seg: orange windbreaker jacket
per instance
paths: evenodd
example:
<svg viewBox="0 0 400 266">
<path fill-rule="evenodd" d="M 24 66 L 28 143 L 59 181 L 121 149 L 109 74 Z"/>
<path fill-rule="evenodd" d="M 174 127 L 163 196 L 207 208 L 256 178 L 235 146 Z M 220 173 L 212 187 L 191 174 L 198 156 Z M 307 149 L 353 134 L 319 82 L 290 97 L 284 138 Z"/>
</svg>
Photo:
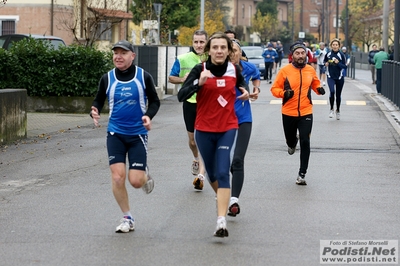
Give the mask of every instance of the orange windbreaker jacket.
<svg viewBox="0 0 400 266">
<path fill-rule="evenodd" d="M 308 65 L 301 69 L 295 67 L 291 64 L 289 64 L 280 69 L 271 88 L 272 95 L 278 98 L 284 98 L 284 83 L 286 78 L 290 84 L 290 86 L 294 93 L 293 97 L 285 102 L 283 99 L 282 104 L 282 114 L 295 117 L 309 115 L 307 114 L 312 114 L 311 88 L 317 95 L 318 93 L 317 88 L 321 86 L 315 70 L 312 66 Z"/>
</svg>

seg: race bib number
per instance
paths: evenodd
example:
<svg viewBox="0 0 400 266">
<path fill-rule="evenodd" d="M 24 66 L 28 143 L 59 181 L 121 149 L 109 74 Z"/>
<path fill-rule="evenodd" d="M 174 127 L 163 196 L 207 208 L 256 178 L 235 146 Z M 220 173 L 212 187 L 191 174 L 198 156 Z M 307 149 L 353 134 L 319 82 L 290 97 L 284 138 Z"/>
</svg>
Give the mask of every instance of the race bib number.
<svg viewBox="0 0 400 266">
<path fill-rule="evenodd" d="M 228 103 L 226 99 L 223 99 L 225 98 L 221 95 L 220 95 L 217 100 L 218 100 L 219 104 L 223 107 L 225 107 L 227 104 Z"/>
</svg>

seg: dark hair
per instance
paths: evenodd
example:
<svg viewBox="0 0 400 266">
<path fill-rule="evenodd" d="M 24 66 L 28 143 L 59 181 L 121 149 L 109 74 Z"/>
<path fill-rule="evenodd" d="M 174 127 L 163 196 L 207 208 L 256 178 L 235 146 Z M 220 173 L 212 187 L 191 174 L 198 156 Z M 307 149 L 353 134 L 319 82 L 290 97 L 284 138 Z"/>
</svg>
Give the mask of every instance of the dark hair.
<svg viewBox="0 0 400 266">
<path fill-rule="evenodd" d="M 211 42 L 214 39 L 226 39 L 228 47 L 229 54 L 227 59 L 228 61 L 230 57 L 233 52 L 233 46 L 232 41 L 225 33 L 221 32 L 216 32 L 211 35 L 206 44 L 204 50 L 205 55 L 206 53 L 207 55 L 210 50 Z"/>
<path fill-rule="evenodd" d="M 205 35 L 206 39 L 208 38 L 207 32 L 203 30 L 196 30 L 193 35 L 193 36 L 198 35 Z"/>
<path fill-rule="evenodd" d="M 227 30 L 223 33 L 228 34 L 229 34 L 229 33 L 234 35 L 234 39 L 236 39 L 236 32 L 232 30 L 228 29 L 230 30 Z"/>
</svg>

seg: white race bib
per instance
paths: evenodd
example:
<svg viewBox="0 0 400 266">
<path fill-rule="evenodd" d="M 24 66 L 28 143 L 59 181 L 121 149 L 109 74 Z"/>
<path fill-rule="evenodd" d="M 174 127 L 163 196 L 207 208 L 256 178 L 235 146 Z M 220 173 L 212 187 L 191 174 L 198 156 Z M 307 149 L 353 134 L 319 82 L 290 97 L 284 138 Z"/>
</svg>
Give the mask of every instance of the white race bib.
<svg viewBox="0 0 400 266">
<path fill-rule="evenodd" d="M 219 104 L 223 107 L 225 107 L 227 104 L 228 103 L 226 99 L 223 99 L 225 98 L 221 95 L 220 95 L 217 100 L 218 100 Z"/>
</svg>

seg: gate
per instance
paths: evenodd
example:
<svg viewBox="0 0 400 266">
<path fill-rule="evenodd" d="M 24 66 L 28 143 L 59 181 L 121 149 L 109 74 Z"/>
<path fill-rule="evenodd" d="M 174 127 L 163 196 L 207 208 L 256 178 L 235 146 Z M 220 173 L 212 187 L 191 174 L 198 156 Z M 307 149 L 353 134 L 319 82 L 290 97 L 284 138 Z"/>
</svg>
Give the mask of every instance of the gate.
<svg viewBox="0 0 400 266">
<path fill-rule="evenodd" d="M 158 85 L 159 87 L 158 80 L 158 47 L 156 46 L 149 46 L 143 45 L 145 46 L 135 46 L 134 48 L 136 55 L 134 62 L 136 65 L 142 68 L 151 74 L 154 80 L 156 88 Z"/>
</svg>

